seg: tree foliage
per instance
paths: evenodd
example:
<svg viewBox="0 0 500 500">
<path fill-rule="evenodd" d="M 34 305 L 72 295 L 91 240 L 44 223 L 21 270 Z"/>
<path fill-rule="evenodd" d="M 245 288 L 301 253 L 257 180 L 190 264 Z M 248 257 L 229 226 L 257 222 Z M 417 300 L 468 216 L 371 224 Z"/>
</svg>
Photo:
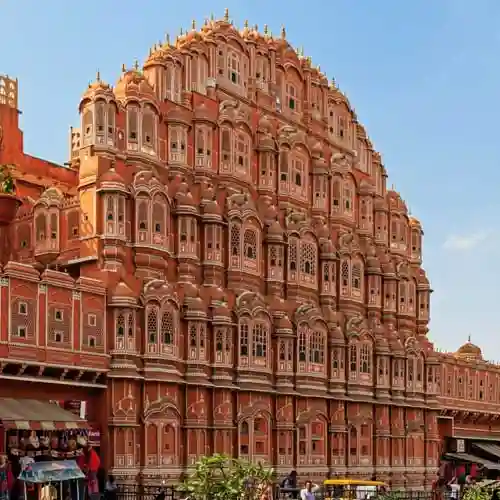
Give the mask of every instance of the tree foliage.
<svg viewBox="0 0 500 500">
<path fill-rule="evenodd" d="M 9 165 L 0 165 L 0 193 L 6 194 L 10 194 L 15 195 L 15 185 L 14 180 L 11 174 Z"/>
<path fill-rule="evenodd" d="M 260 500 L 273 483 L 274 470 L 266 467 L 261 464 L 255 464 L 242 460 L 219 454 L 201 458 L 195 463 L 193 471 L 180 486 L 180 490 L 191 500 Z"/>
<path fill-rule="evenodd" d="M 464 500 L 500 500 L 499 489 L 500 485 L 498 481 L 484 481 L 478 483 L 474 485 L 469 485 L 465 487 L 461 499 Z"/>
</svg>

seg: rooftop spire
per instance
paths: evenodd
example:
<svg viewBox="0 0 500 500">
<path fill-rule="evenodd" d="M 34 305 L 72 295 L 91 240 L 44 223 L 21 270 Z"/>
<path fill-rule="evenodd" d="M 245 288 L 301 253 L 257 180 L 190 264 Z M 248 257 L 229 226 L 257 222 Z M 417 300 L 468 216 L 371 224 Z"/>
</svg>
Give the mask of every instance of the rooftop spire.
<svg viewBox="0 0 500 500">
<path fill-rule="evenodd" d="M 137 71 L 139 71 L 139 64 L 138 59 L 135 59 L 134 65 L 134 69 Z"/>
<path fill-rule="evenodd" d="M 285 26 L 282 26 L 281 29 L 281 37 L 283 40 L 286 39 L 286 31 Z"/>
<path fill-rule="evenodd" d="M 99 82 L 101 81 L 100 72 L 101 71 L 97 70 L 96 77 L 96 81 Z"/>
<path fill-rule="evenodd" d="M 196 29 L 196 22 L 193 18 L 192 22 L 192 26 L 191 27 L 194 32 Z"/>
<path fill-rule="evenodd" d="M 225 8 L 224 15 L 224 20 L 225 22 L 229 22 L 229 9 L 227 8 Z"/>
<path fill-rule="evenodd" d="M 264 25 L 264 35 L 266 35 L 266 37 L 269 33 L 268 25 L 266 25 L 268 24 Z"/>
</svg>

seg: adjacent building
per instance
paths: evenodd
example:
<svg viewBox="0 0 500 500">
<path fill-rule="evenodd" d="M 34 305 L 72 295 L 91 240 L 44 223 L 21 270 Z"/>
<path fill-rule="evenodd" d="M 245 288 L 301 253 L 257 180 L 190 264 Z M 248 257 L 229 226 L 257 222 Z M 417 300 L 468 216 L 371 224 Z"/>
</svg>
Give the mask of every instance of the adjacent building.
<svg viewBox="0 0 500 500">
<path fill-rule="evenodd" d="M 422 229 L 397 191 L 386 189 L 387 171 L 344 93 L 286 39 L 284 29 L 278 38 L 247 25 L 239 31 L 226 16 L 205 22 L 203 26 L 153 47 L 143 67 L 123 68 L 114 88 L 97 77 L 80 99 L 81 127 L 71 130 L 70 161 L 65 168 L 25 155 L 18 123 L 17 82 L 0 76 L 0 164 L 11 164 L 21 205 L 16 213 L 8 196 L 0 196 L 0 214 L 5 214 L 1 275 L 0 343 L 1 393 L 13 398 L 26 393 L 31 397 L 84 399 L 99 425 L 106 465 L 124 480 L 139 476 L 146 482 L 179 477 L 201 455 L 219 451 L 275 465 L 281 475 L 295 467 L 300 475 L 320 479 L 329 474 L 370 477 L 373 473 L 397 487 L 428 487 L 435 477 L 443 451 L 470 452 L 468 439 L 500 435 L 500 371 L 496 365 L 483 361 L 479 348 L 468 343 L 455 354 L 438 353 L 427 338 L 431 289 L 422 264 Z M 35 383 L 18 388 L 27 377 Z"/>
</svg>

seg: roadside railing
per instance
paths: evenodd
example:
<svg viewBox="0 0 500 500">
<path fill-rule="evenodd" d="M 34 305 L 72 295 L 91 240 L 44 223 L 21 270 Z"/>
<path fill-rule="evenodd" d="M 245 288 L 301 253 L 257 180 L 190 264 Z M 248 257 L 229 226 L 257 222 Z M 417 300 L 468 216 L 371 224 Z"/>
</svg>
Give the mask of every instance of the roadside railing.
<svg viewBox="0 0 500 500">
<path fill-rule="evenodd" d="M 187 496 L 174 485 L 160 486 L 132 484 L 128 485 L 119 485 L 116 496 L 116 500 L 184 500 Z M 366 499 L 375 500 L 417 500 L 449 500 L 450 496 L 447 491 L 438 493 L 424 490 L 394 490 L 392 489 L 385 494 L 366 493 L 366 497 L 361 494 L 353 495 L 353 500 L 362 500 Z M 300 489 L 286 489 L 276 486 L 273 490 L 273 500 L 300 500 Z M 316 500 L 325 500 L 324 492 L 318 491 L 314 493 Z M 330 496 L 327 497 L 332 500 Z"/>
</svg>

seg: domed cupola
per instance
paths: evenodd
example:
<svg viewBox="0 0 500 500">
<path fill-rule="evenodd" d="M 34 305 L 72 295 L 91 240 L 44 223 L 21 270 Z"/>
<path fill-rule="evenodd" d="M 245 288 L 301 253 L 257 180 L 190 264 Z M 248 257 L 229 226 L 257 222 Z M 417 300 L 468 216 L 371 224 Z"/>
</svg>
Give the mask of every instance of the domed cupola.
<svg viewBox="0 0 500 500">
<path fill-rule="evenodd" d="M 466 361 L 482 361 L 483 359 L 482 352 L 480 348 L 476 345 L 471 342 L 470 335 L 468 341 L 464 344 L 456 351 L 455 356 L 457 358 L 462 359 Z"/>
</svg>

